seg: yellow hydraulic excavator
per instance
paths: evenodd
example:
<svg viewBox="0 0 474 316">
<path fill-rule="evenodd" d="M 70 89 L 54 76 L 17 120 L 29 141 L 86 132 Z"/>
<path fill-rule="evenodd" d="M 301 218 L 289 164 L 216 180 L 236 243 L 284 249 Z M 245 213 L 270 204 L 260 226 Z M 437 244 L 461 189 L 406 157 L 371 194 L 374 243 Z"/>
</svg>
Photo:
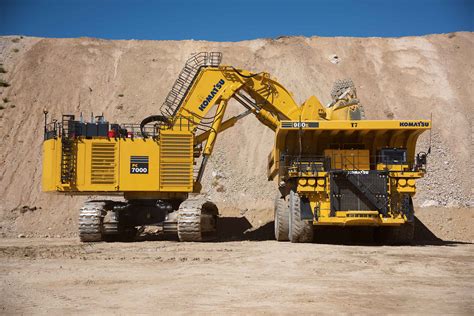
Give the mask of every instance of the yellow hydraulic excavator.
<svg viewBox="0 0 474 316">
<path fill-rule="evenodd" d="M 421 153 L 415 156 L 416 139 L 425 130 L 431 128 L 431 122 L 407 120 L 366 121 L 351 81 L 338 81 L 332 92 L 333 101 L 325 108 L 314 95 L 299 107 L 288 91 L 265 72 L 256 73 L 221 65 L 222 53 L 198 53 L 188 60 L 161 108 L 161 114 L 148 117 L 139 124 L 110 124 L 103 116 L 93 117 L 86 123 L 82 116 L 77 120 L 74 115 L 63 115 L 62 121 L 47 122 L 46 111 L 43 150 L 43 190 L 65 193 L 69 195 L 123 195 L 125 201 L 95 200 L 86 202 L 79 213 L 79 236 L 82 241 L 98 241 L 113 238 L 129 238 L 135 235 L 138 227 L 149 225 L 161 225 L 165 234 L 177 234 L 180 241 L 198 241 L 212 239 L 216 233 L 218 210 L 214 203 L 193 196 L 201 190 L 200 183 L 208 158 L 212 153 L 217 135 L 248 114 L 253 114 L 265 125 L 275 131 L 275 145 L 269 157 L 268 179 L 278 182 L 278 192 L 275 204 L 275 236 L 277 240 L 290 240 L 294 242 L 310 242 L 316 229 L 319 225 L 362 225 L 379 227 L 380 237 L 389 242 L 407 242 L 412 238 L 414 218 L 411 198 L 415 193 L 415 180 L 424 175 L 427 154 Z M 229 99 L 236 99 L 246 110 L 241 114 L 224 120 Z"/>
</svg>

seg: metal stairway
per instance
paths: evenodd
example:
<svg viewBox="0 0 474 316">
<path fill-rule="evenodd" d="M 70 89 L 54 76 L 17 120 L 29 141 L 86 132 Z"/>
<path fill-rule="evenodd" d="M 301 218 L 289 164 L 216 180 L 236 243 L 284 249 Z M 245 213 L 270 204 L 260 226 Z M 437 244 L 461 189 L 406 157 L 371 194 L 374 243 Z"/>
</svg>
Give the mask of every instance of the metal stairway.
<svg viewBox="0 0 474 316">
<path fill-rule="evenodd" d="M 70 139 L 64 139 L 63 137 L 62 142 L 61 167 L 61 184 L 71 184 L 75 177 L 75 164 L 76 166 L 75 157 L 75 151 L 74 140 Z"/>
<path fill-rule="evenodd" d="M 75 146 L 75 141 L 72 136 L 74 135 L 73 125 L 69 124 L 74 121 L 74 116 L 68 115 L 63 115 L 62 122 L 61 153 L 61 184 L 71 185 L 75 178 L 76 161 Z"/>
<path fill-rule="evenodd" d="M 374 194 L 370 187 L 363 182 L 365 181 L 360 181 L 358 175 L 354 174 L 346 174 L 346 179 L 364 196 L 368 199 L 373 206 L 377 208 L 382 215 L 387 216 L 388 214 L 388 200 L 386 194 Z"/>
<path fill-rule="evenodd" d="M 349 166 L 353 168 L 332 170 L 331 172 L 333 176 L 342 176 L 349 182 L 353 189 L 352 191 L 356 191 L 360 194 L 358 195 L 366 198 L 373 208 L 377 209 L 383 216 L 388 216 L 388 212 L 389 200 L 387 194 L 386 189 L 381 192 L 376 187 L 381 184 L 375 182 L 374 177 L 379 178 L 382 183 L 386 183 L 388 174 L 384 172 L 377 172 L 375 175 L 370 173 L 374 171 L 360 170 L 353 160 L 342 156 L 340 156 L 341 164 L 345 164 L 346 168 Z M 331 216 L 335 216 L 335 212 L 331 211 Z M 365 172 L 369 172 L 366 175 Z"/>
<path fill-rule="evenodd" d="M 186 61 L 185 66 L 180 73 L 171 90 L 167 96 L 160 110 L 163 115 L 169 118 L 174 117 L 188 91 L 199 71 L 203 67 L 217 67 L 220 65 L 222 58 L 222 53 L 218 52 L 202 52 L 194 55 Z"/>
</svg>

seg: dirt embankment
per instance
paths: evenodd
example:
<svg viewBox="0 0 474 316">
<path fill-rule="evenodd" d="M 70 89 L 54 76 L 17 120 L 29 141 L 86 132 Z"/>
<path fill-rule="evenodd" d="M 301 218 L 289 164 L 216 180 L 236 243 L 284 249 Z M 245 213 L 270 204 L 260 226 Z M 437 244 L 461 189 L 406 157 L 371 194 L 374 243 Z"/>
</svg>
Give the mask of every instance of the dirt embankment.
<svg viewBox="0 0 474 316">
<path fill-rule="evenodd" d="M 86 197 L 66 197 L 41 193 L 41 149 L 43 118 L 42 109 L 47 108 L 52 115 L 58 117 L 63 113 L 104 113 L 109 121 L 138 122 L 146 116 L 158 113 L 160 106 L 187 58 L 195 51 L 223 51 L 225 63 L 253 71 L 268 71 L 292 92 L 299 104 L 314 94 L 327 104 L 332 83 L 337 79 L 351 77 L 354 81 L 369 119 L 428 119 L 433 115 L 432 153 L 429 159 L 429 172 L 426 178 L 419 182 L 416 203 L 420 205 L 447 206 L 453 209 L 472 206 L 472 150 L 473 118 L 474 34 L 463 32 L 421 37 L 389 38 L 310 38 L 298 37 L 256 40 L 232 43 L 219 43 L 200 41 L 110 41 L 89 38 L 55 39 L 8 37 L 0 37 L 0 62 L 5 71 L 0 76 L 10 86 L 1 88 L 0 133 L 0 231 L 7 235 L 22 233 L 22 229 L 54 235 L 73 232 L 79 206 Z M 215 151 L 204 177 L 204 191 L 220 205 L 243 213 L 271 207 L 275 189 L 274 183 L 266 182 L 266 158 L 273 141 L 273 133 L 252 117 L 248 117 L 218 137 Z M 428 150 L 429 136 L 427 132 L 420 140 L 418 150 Z M 231 103 L 231 114 L 241 111 L 236 103 Z M 434 212 L 432 219 L 443 218 Z"/>
</svg>

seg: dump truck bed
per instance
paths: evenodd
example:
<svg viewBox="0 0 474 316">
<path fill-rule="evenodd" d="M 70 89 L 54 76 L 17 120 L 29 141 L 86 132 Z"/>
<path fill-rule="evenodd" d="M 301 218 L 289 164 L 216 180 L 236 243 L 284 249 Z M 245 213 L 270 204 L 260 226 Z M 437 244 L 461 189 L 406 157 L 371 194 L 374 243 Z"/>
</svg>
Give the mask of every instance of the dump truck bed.
<svg viewBox="0 0 474 316">
<path fill-rule="evenodd" d="M 376 169 L 375 162 L 380 150 L 384 148 L 406 148 L 407 164 L 414 164 L 416 143 L 420 134 L 431 128 L 431 121 L 427 120 L 359 120 L 357 121 L 282 121 L 276 133 L 276 145 L 269 157 L 269 178 L 272 179 L 277 175 L 281 156 L 309 156 L 313 157 L 318 156 L 324 157 L 328 150 L 334 149 L 365 150 L 369 151 L 371 169 Z"/>
</svg>

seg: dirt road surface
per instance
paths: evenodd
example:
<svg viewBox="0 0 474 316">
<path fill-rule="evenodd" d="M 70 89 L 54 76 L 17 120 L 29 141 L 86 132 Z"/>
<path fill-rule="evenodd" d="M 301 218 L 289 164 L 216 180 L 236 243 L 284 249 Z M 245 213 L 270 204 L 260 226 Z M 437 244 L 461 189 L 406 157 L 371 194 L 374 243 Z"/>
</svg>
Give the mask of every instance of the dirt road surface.
<svg viewBox="0 0 474 316">
<path fill-rule="evenodd" d="M 230 313 L 239 314 L 284 313 L 338 313 L 342 312 L 361 313 L 449 313 L 474 314 L 474 248 L 472 244 L 455 242 L 423 243 L 413 246 L 395 247 L 370 245 L 292 244 L 273 241 L 235 241 L 212 243 L 181 243 L 170 241 L 145 241 L 133 243 L 109 243 L 81 244 L 75 239 L 0 239 L 0 305 L 2 314 L 19 313 L 51 313 L 55 314 L 80 313 L 102 314 L 107 313 Z"/>
</svg>

